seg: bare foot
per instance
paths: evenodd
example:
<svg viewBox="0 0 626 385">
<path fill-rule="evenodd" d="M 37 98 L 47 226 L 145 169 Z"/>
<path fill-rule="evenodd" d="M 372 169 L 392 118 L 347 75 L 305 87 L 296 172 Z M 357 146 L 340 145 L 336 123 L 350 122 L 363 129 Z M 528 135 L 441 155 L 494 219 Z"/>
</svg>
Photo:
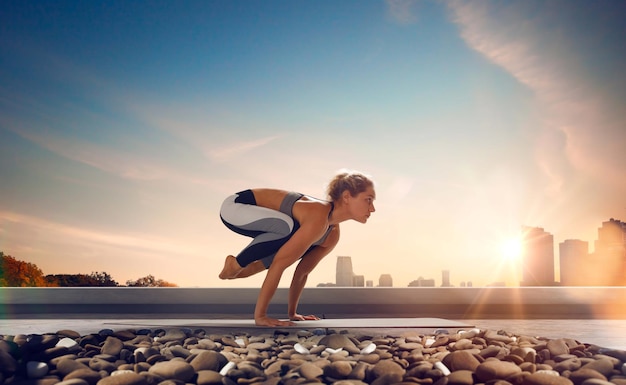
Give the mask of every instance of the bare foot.
<svg viewBox="0 0 626 385">
<path fill-rule="evenodd" d="M 239 273 L 233 278 L 245 278 L 256 274 L 267 269 L 265 267 L 263 264 L 260 260 L 257 261 L 253 262 L 248 265 L 239 271 Z"/>
<path fill-rule="evenodd" d="M 292 316 L 290 316 L 290 320 L 292 321 L 296 321 L 315 320 L 320 320 L 320 318 L 314 315 L 304 315 L 296 314 Z"/>
<path fill-rule="evenodd" d="M 235 257 L 231 255 L 227 255 L 224 266 L 219 276 L 220 279 L 232 279 L 236 278 L 243 268 L 239 265 Z"/>
<path fill-rule="evenodd" d="M 255 317 L 255 324 L 258 326 L 268 326 L 272 327 L 277 326 L 295 326 L 295 323 L 290 321 L 283 321 L 265 316 L 263 317 Z"/>
</svg>

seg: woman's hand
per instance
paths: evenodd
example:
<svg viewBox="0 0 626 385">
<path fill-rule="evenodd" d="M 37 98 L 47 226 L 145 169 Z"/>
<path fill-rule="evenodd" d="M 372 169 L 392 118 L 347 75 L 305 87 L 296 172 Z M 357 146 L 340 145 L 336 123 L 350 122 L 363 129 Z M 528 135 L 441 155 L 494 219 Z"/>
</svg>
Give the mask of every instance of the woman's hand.
<svg viewBox="0 0 626 385">
<path fill-rule="evenodd" d="M 255 324 L 258 326 L 295 326 L 295 323 L 290 321 L 284 321 L 265 316 L 261 316 L 263 317 L 255 317 Z"/>
<path fill-rule="evenodd" d="M 294 314 L 296 315 L 290 316 L 290 320 L 292 321 L 296 321 L 315 320 L 320 320 L 320 318 L 314 315 L 308 315 L 304 316 L 299 314 Z"/>
</svg>

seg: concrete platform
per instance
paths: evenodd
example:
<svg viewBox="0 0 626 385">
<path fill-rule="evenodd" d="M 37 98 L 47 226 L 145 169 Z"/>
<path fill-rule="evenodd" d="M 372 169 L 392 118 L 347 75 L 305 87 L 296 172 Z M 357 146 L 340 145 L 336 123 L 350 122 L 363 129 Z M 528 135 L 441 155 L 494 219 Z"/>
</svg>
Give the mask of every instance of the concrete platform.
<svg viewBox="0 0 626 385">
<path fill-rule="evenodd" d="M 454 329 L 471 328 L 475 326 L 465 322 L 454 321 L 438 318 L 344 318 L 340 319 L 324 319 L 313 321 L 298 321 L 295 326 L 277 327 L 272 327 L 256 326 L 253 319 L 220 319 L 186 320 L 133 320 L 128 322 L 128 327 L 146 327 L 151 328 L 160 327 L 162 328 L 174 325 L 197 328 L 224 328 L 247 329 L 317 329 L 321 328 L 326 329 L 330 328 L 347 329 L 378 329 L 401 328 L 432 329 L 440 328 L 445 329 Z"/>
<path fill-rule="evenodd" d="M 333 288 L 306 288 L 302 294 L 299 309 L 303 313 L 323 315 L 329 318 L 382 317 L 430 317 L 452 319 L 626 319 L 626 287 L 534 287 L 512 288 L 495 287 L 491 288 Z M 117 288 L 0 288 L 0 318 L 56 318 L 47 315 L 59 315 L 63 318 L 108 318 L 123 314 L 125 318 L 151 318 L 155 316 L 169 318 L 210 318 L 214 315 L 235 315 L 248 317 L 252 314 L 259 290 L 255 288 Z M 289 289 L 279 287 L 268 310 L 269 314 L 285 316 Z"/>
</svg>

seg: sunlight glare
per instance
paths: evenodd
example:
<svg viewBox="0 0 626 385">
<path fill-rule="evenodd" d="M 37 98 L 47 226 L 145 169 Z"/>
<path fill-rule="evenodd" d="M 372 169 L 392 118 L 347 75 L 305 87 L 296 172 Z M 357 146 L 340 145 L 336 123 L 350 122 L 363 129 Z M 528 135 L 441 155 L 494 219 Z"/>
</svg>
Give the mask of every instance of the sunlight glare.
<svg viewBox="0 0 626 385">
<path fill-rule="evenodd" d="M 519 259 L 522 253 L 522 240 L 518 237 L 512 237 L 502 242 L 501 247 L 501 254 L 504 259 L 513 261 Z"/>
</svg>

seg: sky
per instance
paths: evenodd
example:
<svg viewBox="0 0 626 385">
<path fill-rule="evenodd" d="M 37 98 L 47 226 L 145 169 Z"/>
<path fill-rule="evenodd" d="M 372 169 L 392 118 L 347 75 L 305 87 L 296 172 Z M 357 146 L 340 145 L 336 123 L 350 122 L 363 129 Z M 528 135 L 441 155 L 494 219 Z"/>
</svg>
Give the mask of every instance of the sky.
<svg viewBox="0 0 626 385">
<path fill-rule="evenodd" d="M 559 243 L 567 239 L 588 240 L 591 252 L 600 225 L 611 218 L 626 220 L 626 3 L 617 0 L 417 1 L 408 0 L 282 1 L 3 1 L 0 5 L 0 251 L 36 265 L 46 274 L 108 273 L 120 284 L 150 275 L 184 287 L 259 287 L 265 275 L 223 282 L 217 277 L 226 255 L 238 253 L 250 240 L 228 230 L 218 217 L 222 200 L 236 191 L 257 187 L 275 187 L 326 199 L 326 184 L 340 169 L 361 170 L 376 181 L 376 210 L 367 223 L 343 222 L 341 241 L 309 277 L 308 286 L 335 281 L 336 256 L 351 256 L 354 272 L 377 284 L 380 274 L 392 274 L 394 286 L 403 287 L 419 277 L 432 278 L 440 285 L 443 270 L 449 270 L 453 286 L 470 280 L 475 287 L 502 281 L 513 287 L 521 280 L 520 261 L 503 247 L 519 236 L 522 226 L 537 226 L 554 235 L 556 258 Z M 280 286 L 288 288 L 293 267 L 284 274 Z"/>
</svg>

